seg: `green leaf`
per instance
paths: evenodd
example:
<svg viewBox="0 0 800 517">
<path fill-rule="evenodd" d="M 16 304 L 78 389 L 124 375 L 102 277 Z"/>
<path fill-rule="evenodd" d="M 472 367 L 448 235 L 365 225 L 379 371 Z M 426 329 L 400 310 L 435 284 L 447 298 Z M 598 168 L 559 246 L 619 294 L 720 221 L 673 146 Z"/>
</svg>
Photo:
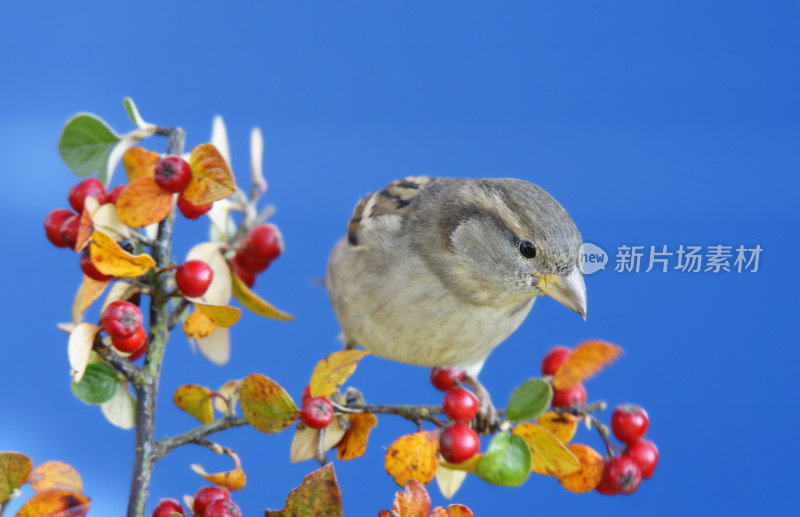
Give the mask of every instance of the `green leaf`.
<svg viewBox="0 0 800 517">
<path fill-rule="evenodd" d="M 61 157 L 73 172 L 79 176 L 85 176 L 105 168 L 109 155 L 120 140 L 119 136 L 101 119 L 91 114 L 78 114 L 68 121 L 63 130 L 60 138 L 58 147 Z"/>
<path fill-rule="evenodd" d="M 525 440 L 518 436 L 500 432 L 492 440 L 486 453 L 477 463 L 475 472 L 477 476 L 492 484 L 500 486 L 518 486 L 524 483 L 530 474 L 531 462 L 531 452 Z"/>
<path fill-rule="evenodd" d="M 110 366 L 102 362 L 98 362 L 89 364 L 83 377 L 79 383 L 72 381 L 72 389 L 75 395 L 81 400 L 89 404 L 96 405 L 105 403 L 114 398 L 119 389 L 119 379 L 114 369 Z"/>
<path fill-rule="evenodd" d="M 32 460 L 27 456 L 17 452 L 8 451 L 4 452 L 0 452 L 0 504 L 5 503 L 13 492 L 24 484 L 33 467 Z"/>
<path fill-rule="evenodd" d="M 519 422 L 532 420 L 536 418 L 546 411 L 550 404 L 552 397 L 552 389 L 549 383 L 541 379 L 530 379 L 521 385 L 515 390 L 510 399 L 507 408 L 507 419 Z"/>
<path fill-rule="evenodd" d="M 292 399 L 280 385 L 268 378 L 260 374 L 251 374 L 243 380 L 240 389 L 240 403 L 244 417 L 256 429 L 265 433 L 276 433 L 286 428 L 297 418 L 299 411 Z"/>
<path fill-rule="evenodd" d="M 137 107 L 134 102 L 130 97 L 124 97 L 124 106 L 128 115 L 131 120 L 136 126 L 141 128 L 153 125 L 144 121 L 139 112 Z"/>
</svg>

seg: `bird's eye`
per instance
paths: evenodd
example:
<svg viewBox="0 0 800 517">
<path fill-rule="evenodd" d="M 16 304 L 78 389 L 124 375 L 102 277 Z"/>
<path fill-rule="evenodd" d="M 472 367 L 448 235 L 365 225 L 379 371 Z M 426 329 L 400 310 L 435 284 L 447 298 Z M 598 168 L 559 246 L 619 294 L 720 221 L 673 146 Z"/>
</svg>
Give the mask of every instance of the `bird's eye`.
<svg viewBox="0 0 800 517">
<path fill-rule="evenodd" d="M 524 240 L 519 242 L 519 250 L 522 256 L 528 259 L 533 259 L 536 255 L 536 248 L 534 244 L 526 240 Z"/>
</svg>

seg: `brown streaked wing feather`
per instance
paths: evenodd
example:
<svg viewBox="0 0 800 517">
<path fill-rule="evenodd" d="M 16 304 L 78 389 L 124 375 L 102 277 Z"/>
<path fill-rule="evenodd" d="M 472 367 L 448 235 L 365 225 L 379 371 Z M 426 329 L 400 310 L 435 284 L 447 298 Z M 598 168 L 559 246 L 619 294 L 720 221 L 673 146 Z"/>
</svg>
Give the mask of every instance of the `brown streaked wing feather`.
<svg viewBox="0 0 800 517">
<path fill-rule="evenodd" d="M 421 176 L 415 176 L 394 181 L 378 192 L 366 196 L 359 201 L 355 208 L 347 227 L 348 242 L 352 245 L 359 245 L 359 232 L 367 226 L 368 220 L 387 215 L 398 215 L 403 217 L 408 206 L 413 200 L 424 188 L 431 181 L 431 177 Z"/>
</svg>

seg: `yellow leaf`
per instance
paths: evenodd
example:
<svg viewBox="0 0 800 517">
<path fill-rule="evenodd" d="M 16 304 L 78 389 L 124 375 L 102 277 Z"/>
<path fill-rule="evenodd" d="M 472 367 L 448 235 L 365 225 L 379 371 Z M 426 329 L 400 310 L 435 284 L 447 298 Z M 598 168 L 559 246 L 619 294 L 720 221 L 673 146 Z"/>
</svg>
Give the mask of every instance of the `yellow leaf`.
<svg viewBox="0 0 800 517">
<path fill-rule="evenodd" d="M 341 460 L 347 460 L 357 458 L 361 456 L 365 453 L 368 440 L 371 429 L 377 425 L 377 419 L 374 414 L 370 413 L 350 414 L 350 427 L 339 444 L 337 450 L 337 458 Z"/>
<path fill-rule="evenodd" d="M 316 366 L 312 374 L 309 390 L 312 397 L 327 397 L 334 393 L 339 386 L 346 381 L 355 370 L 359 361 L 370 352 L 363 350 L 345 350 L 333 353 L 322 359 Z"/>
<path fill-rule="evenodd" d="M 81 314 L 86 311 L 90 305 L 102 295 L 108 282 L 95 280 L 85 275 L 84 275 L 82 284 L 75 299 L 73 307 L 73 314 L 77 313 Z"/>
<path fill-rule="evenodd" d="M 235 190 L 235 180 L 232 172 L 225 160 L 214 145 L 208 143 L 197 146 L 191 153 L 189 162 L 192 172 L 192 179 L 182 194 L 185 199 L 195 205 L 202 205 L 223 199 L 231 195 Z"/>
<path fill-rule="evenodd" d="M 190 384 L 181 386 L 176 390 L 174 397 L 174 402 L 176 406 L 190 414 L 199 420 L 202 424 L 207 424 L 212 422 L 214 418 L 213 411 L 211 390 L 202 386 Z"/>
<path fill-rule="evenodd" d="M 197 464 L 192 464 L 191 469 L 196 473 L 203 477 L 210 482 L 216 485 L 224 487 L 231 491 L 236 491 L 245 487 L 246 483 L 246 476 L 241 466 L 241 462 L 238 456 L 232 451 L 225 452 L 233 458 L 235 465 L 234 470 L 216 473 L 207 473 L 201 465 Z"/>
<path fill-rule="evenodd" d="M 425 485 L 432 480 L 438 467 L 439 432 L 435 431 L 421 431 L 416 433 L 402 436 L 392 443 L 385 456 L 385 468 L 388 474 L 392 476 L 398 485 L 403 486 L 411 479 L 415 479 Z"/>
<path fill-rule="evenodd" d="M 214 398 L 214 406 L 216 410 L 222 413 L 231 413 L 234 411 L 239 398 L 239 391 L 242 380 L 230 380 L 221 386 L 217 391 L 224 399 L 217 397 Z"/>
<path fill-rule="evenodd" d="M 241 309 L 228 306 L 222 306 L 199 304 L 195 304 L 196 308 L 205 315 L 218 326 L 223 327 L 230 327 L 238 321 L 241 315 Z"/>
<path fill-rule="evenodd" d="M 448 500 L 452 498 L 462 485 L 468 473 L 464 471 L 447 468 L 446 464 L 440 464 L 436 473 L 436 481 L 442 495 Z"/>
<path fill-rule="evenodd" d="M 123 157 L 123 163 L 129 182 L 142 177 L 150 177 L 154 176 L 155 168 L 156 163 L 160 157 L 159 153 L 155 152 L 149 151 L 141 147 L 134 147 L 126 151 Z"/>
<path fill-rule="evenodd" d="M 581 469 L 577 472 L 570 475 L 559 478 L 559 482 L 568 490 L 575 493 L 584 493 L 595 489 L 600 482 L 602 478 L 604 466 L 604 460 L 602 456 L 589 446 L 581 444 L 571 444 L 567 447 L 577 458 L 581 465 Z"/>
<path fill-rule="evenodd" d="M 21 453 L 10 451 L 0 452 L 0 504 L 4 503 L 9 499 L 10 495 L 24 483 L 28 477 L 33 465 L 32 460 L 26 455 Z"/>
<path fill-rule="evenodd" d="M 538 418 L 536 423 L 544 428 L 554 435 L 560 441 L 566 444 L 573 438 L 576 432 L 578 423 L 578 418 L 568 413 L 561 413 L 550 411 L 543 414 Z"/>
<path fill-rule="evenodd" d="M 156 266 L 156 262 L 147 254 L 133 255 L 127 252 L 109 236 L 100 231 L 96 231 L 92 234 L 90 248 L 91 260 L 97 269 L 103 274 L 116 277 L 137 277 L 146 273 Z"/>
<path fill-rule="evenodd" d="M 285 390 L 276 382 L 261 374 L 251 374 L 242 381 L 240 389 L 240 402 L 243 415 L 252 426 L 263 433 L 276 433 L 286 428 L 297 418 L 299 411 L 294 402 Z"/>
<path fill-rule="evenodd" d="M 118 241 L 129 239 L 131 235 L 130 229 L 121 222 L 117 213 L 115 204 L 107 203 L 102 205 L 92 212 L 91 218 L 94 229 L 102 231 L 113 238 Z"/>
<path fill-rule="evenodd" d="M 189 298 L 193 302 L 198 303 L 221 306 L 229 304 L 231 296 L 231 274 L 227 262 L 223 256 L 221 250 L 222 244 L 214 242 L 206 242 L 195 245 L 189 252 L 186 257 L 186 261 L 195 260 L 201 260 L 210 266 L 213 272 L 212 281 L 205 293 L 201 297 Z"/>
<path fill-rule="evenodd" d="M 218 327 L 207 336 L 202 338 L 197 338 L 197 344 L 200 351 L 203 355 L 213 363 L 219 365 L 224 365 L 230 360 L 230 336 L 229 329 L 222 327 Z"/>
<path fill-rule="evenodd" d="M 169 214 L 172 204 L 173 194 L 162 189 L 158 185 L 153 177 L 140 177 L 129 183 L 122 191 L 116 203 L 116 210 L 121 222 L 130 227 L 141 227 L 160 222 Z"/>
<path fill-rule="evenodd" d="M 73 372 L 73 378 L 75 382 L 80 382 L 86 370 L 92 350 L 95 337 L 100 330 L 100 327 L 87 323 L 79 323 L 70 334 L 68 345 L 68 359 Z"/>
<path fill-rule="evenodd" d="M 470 473 L 475 473 L 477 464 L 483 456 L 483 453 L 478 453 L 470 458 L 460 463 L 453 464 L 446 462 L 441 463 L 449 469 Z"/>
<path fill-rule="evenodd" d="M 578 345 L 556 371 L 553 381 L 554 388 L 562 390 L 570 388 L 591 377 L 607 366 L 619 357 L 623 351 L 621 347 L 602 341 L 588 341 Z"/>
<path fill-rule="evenodd" d="M 528 423 L 522 423 L 512 429 L 512 433 L 523 438 L 530 448 L 532 455 L 532 471 L 541 474 L 561 477 L 578 472 L 581 468 L 580 462 L 570 450 L 552 434 L 544 428 L 536 424 Z"/>
<path fill-rule="evenodd" d="M 90 504 L 90 499 L 85 495 L 68 489 L 56 488 L 40 492 L 36 494 L 24 504 L 22 508 L 18 511 L 15 517 L 41 517 L 45 516 L 54 517 L 84 517 L 88 511 Z"/>
<path fill-rule="evenodd" d="M 295 318 L 291 315 L 281 311 L 270 304 L 251 291 L 243 281 L 234 273 L 230 273 L 230 277 L 232 282 L 233 293 L 237 300 L 254 313 L 266 317 L 281 320 L 291 320 Z"/>
<path fill-rule="evenodd" d="M 203 338 L 208 336 L 218 327 L 210 318 L 200 311 L 195 311 L 184 321 L 183 329 L 187 337 L 192 338 Z"/>
<path fill-rule="evenodd" d="M 69 464 L 59 461 L 49 461 L 40 465 L 28 476 L 28 480 L 35 492 L 41 492 L 45 490 L 56 488 L 70 489 L 80 493 L 83 487 L 81 478 L 78 472 Z"/>
</svg>

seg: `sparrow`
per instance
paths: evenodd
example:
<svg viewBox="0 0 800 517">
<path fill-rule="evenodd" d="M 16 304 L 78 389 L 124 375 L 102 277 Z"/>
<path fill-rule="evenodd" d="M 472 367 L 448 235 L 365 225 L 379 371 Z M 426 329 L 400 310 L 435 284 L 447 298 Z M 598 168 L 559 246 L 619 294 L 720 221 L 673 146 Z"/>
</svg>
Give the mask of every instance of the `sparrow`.
<svg viewBox="0 0 800 517">
<path fill-rule="evenodd" d="M 538 296 L 548 295 L 586 318 L 587 307 L 585 286 L 580 268 L 582 237 L 567 211 L 544 189 L 529 182 L 511 178 L 476 179 L 417 176 L 394 181 L 381 190 L 360 199 L 348 223 L 346 235 L 335 245 L 329 260 L 326 278 L 327 289 L 347 347 L 360 345 L 377 356 L 409 364 L 430 367 L 456 367 L 464 370 L 481 403 L 481 418 L 493 425 L 497 418 L 487 391 L 476 378 L 491 351 L 518 329 Z"/>
</svg>

